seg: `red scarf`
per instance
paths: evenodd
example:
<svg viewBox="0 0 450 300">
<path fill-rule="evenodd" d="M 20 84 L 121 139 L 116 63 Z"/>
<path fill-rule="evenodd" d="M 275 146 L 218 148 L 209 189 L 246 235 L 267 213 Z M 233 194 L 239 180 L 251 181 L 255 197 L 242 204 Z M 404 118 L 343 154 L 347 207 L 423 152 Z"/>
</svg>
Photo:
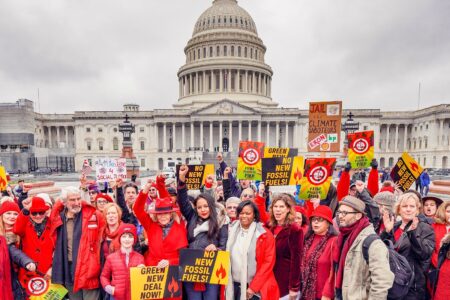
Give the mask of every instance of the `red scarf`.
<svg viewBox="0 0 450 300">
<path fill-rule="evenodd" d="M 345 262 L 346 257 L 350 248 L 357 237 L 361 231 L 365 228 L 370 225 L 369 219 L 367 217 L 363 217 L 363 218 L 351 225 L 346 227 L 339 228 L 340 232 L 337 241 L 337 246 L 335 249 L 333 257 L 334 257 L 334 263 L 338 265 L 336 276 L 335 288 L 341 289 L 343 280 L 343 274 Z"/>
<path fill-rule="evenodd" d="M 7 300 L 13 300 L 13 294 L 12 290 L 11 277 L 10 260 L 8 248 L 5 238 L 2 236 L 0 236 L 0 294 L 2 299 Z"/>
<path fill-rule="evenodd" d="M 105 241 L 107 237 L 109 239 L 111 240 L 109 247 L 109 253 L 112 253 L 119 249 L 120 249 L 120 241 L 118 237 L 119 229 L 121 228 L 121 224 L 120 220 L 118 225 L 119 225 L 115 231 L 111 232 L 109 226 L 106 226 L 104 236 Z"/>
</svg>

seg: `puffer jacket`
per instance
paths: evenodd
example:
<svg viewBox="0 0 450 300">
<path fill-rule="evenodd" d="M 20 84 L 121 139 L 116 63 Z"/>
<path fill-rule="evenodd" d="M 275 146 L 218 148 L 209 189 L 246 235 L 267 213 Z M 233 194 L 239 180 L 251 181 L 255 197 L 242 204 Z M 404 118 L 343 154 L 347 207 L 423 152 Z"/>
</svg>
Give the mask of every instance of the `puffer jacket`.
<svg viewBox="0 0 450 300">
<path fill-rule="evenodd" d="M 192 206 L 188 198 L 187 194 L 187 190 L 186 186 L 184 182 L 179 182 L 178 187 L 178 204 L 180 208 L 182 214 L 187 222 L 188 238 L 189 248 L 194 249 L 205 249 L 208 245 L 213 244 L 219 249 L 223 251 L 226 247 L 226 244 L 228 236 L 228 225 L 224 225 L 220 227 L 217 235 L 214 239 L 210 239 L 207 232 L 202 232 L 194 237 L 194 230 L 199 223 L 199 217 L 196 211 Z"/>
<path fill-rule="evenodd" d="M 375 300 L 386 300 L 389 288 L 392 287 L 394 276 L 390 269 L 388 252 L 387 248 L 381 240 L 375 240 L 371 245 L 368 252 L 369 256 L 369 263 L 366 262 L 363 256 L 362 249 L 363 242 L 367 236 L 375 233 L 374 227 L 370 224 L 360 232 L 351 246 L 346 256 L 345 261 L 342 289 L 342 299 L 347 300 L 362 300 L 366 299 Z"/>
<path fill-rule="evenodd" d="M 136 251 L 132 251 L 129 255 L 129 262 L 127 267 L 125 258 L 126 256 L 120 249 L 107 257 L 100 279 L 103 289 L 108 285 L 114 286 L 114 293 L 113 297 L 117 300 L 131 300 L 130 275 L 130 267 L 136 267 L 139 265 L 144 264 L 144 257 Z"/>
<path fill-rule="evenodd" d="M 433 229 L 430 224 L 427 223 L 424 217 L 420 216 L 418 225 L 416 229 L 405 232 L 396 244 L 394 236 L 395 231 L 400 227 L 401 221 L 396 223 L 392 231 L 388 233 L 385 230 L 381 235 L 382 240 L 387 239 L 392 241 L 396 248 L 397 252 L 406 258 L 414 272 L 414 282 L 406 298 L 404 299 L 413 299 L 418 300 L 426 298 L 426 278 L 425 273 L 429 270 L 431 258 L 435 245 L 435 234 Z"/>
</svg>

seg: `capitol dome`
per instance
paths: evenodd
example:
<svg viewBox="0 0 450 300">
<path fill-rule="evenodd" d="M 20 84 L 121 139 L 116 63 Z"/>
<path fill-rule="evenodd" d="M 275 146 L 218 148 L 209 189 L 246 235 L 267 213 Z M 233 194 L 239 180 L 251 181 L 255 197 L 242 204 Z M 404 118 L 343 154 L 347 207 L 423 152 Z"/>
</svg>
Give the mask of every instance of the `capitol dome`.
<svg viewBox="0 0 450 300">
<path fill-rule="evenodd" d="M 251 107 L 275 107 L 279 105 L 271 99 L 271 83 L 273 72 L 270 66 L 266 64 L 264 58 L 266 51 L 266 47 L 258 35 L 255 23 L 250 15 L 246 10 L 239 6 L 237 0 L 214 0 L 211 7 L 202 13 L 195 24 L 192 36 L 184 50 L 186 57 L 186 63 L 178 70 L 179 86 L 179 100 L 173 107 L 180 108 L 193 108 L 202 107 L 226 99 L 241 103 Z"/>
</svg>

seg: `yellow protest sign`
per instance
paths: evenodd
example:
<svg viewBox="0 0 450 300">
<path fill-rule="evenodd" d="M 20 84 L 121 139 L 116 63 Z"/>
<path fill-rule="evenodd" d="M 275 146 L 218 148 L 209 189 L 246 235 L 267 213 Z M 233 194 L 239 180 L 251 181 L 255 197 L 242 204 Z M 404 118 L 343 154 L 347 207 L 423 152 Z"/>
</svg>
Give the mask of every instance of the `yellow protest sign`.
<svg viewBox="0 0 450 300">
<path fill-rule="evenodd" d="M 181 286 L 179 281 L 178 266 L 171 266 L 164 268 L 151 267 L 141 268 L 130 268 L 131 292 L 132 299 L 161 299 L 172 298 L 181 296 Z"/>
<path fill-rule="evenodd" d="M 64 298 L 68 291 L 63 285 L 51 283 L 50 281 L 46 280 L 43 277 L 37 276 L 30 279 L 27 286 L 27 293 L 30 295 L 29 300 L 60 300 Z"/>
<path fill-rule="evenodd" d="M 261 160 L 263 153 L 264 143 L 260 142 L 246 141 L 241 141 L 239 144 L 239 154 L 237 168 L 237 179 L 252 180 L 262 180 L 262 167 Z"/>
<path fill-rule="evenodd" d="M 305 170 L 304 175 L 301 181 L 300 198 L 306 200 L 317 197 L 320 197 L 320 199 L 325 199 L 326 197 L 331 183 L 333 170 L 336 159 L 334 158 L 311 158 L 306 160 L 305 165 Z"/>
<path fill-rule="evenodd" d="M 269 147 L 265 147 L 264 150 L 264 158 L 283 157 L 293 157 L 297 156 L 298 152 L 298 149 L 294 148 L 287 148 Z"/>
<path fill-rule="evenodd" d="M 8 182 L 7 176 L 6 175 L 6 171 L 4 167 L 5 166 L 0 166 L 0 191 L 4 191 L 6 189 Z"/>
<path fill-rule="evenodd" d="M 214 165 L 212 164 L 207 164 L 205 165 L 188 165 L 189 170 L 186 176 L 186 184 L 188 189 L 191 190 L 196 190 L 200 189 L 203 184 L 204 184 L 205 180 L 208 175 L 213 175 L 215 174 Z M 181 165 L 177 165 L 177 174 L 179 174 L 179 169 Z"/>
<path fill-rule="evenodd" d="M 228 274 L 230 258 L 228 251 L 208 251 L 193 249 L 182 249 L 180 252 L 180 280 L 186 282 L 195 282 L 216 284 L 225 285 L 228 283 L 229 274 Z"/>
<path fill-rule="evenodd" d="M 366 168 L 370 167 L 370 163 L 374 157 L 374 131 L 362 131 L 348 134 L 348 157 L 351 164 L 352 168 Z"/>
<path fill-rule="evenodd" d="M 304 165 L 304 159 L 300 155 L 295 157 L 285 157 L 263 158 L 262 162 L 263 178 L 263 182 L 268 186 L 278 186 L 295 185 L 299 185 L 301 179 L 303 175 Z"/>
<path fill-rule="evenodd" d="M 408 190 L 415 181 L 422 173 L 423 169 L 407 152 L 404 152 L 402 156 L 401 156 L 396 164 L 393 168 L 391 172 L 391 177 L 394 182 L 398 184 L 399 188 L 403 191 Z"/>
</svg>

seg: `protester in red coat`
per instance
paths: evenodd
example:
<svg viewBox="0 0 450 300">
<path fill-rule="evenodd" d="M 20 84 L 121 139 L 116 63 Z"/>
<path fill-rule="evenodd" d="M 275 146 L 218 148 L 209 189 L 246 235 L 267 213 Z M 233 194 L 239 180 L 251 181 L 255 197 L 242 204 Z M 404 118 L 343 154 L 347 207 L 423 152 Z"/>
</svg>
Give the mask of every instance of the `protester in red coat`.
<svg viewBox="0 0 450 300">
<path fill-rule="evenodd" d="M 64 285 L 69 291 L 69 297 L 95 298 L 99 296 L 100 254 L 100 247 L 103 231 L 105 227 L 105 221 L 103 215 L 92 206 L 81 199 L 80 191 L 74 187 L 68 187 L 63 190 L 61 198 L 64 202 L 57 202 L 53 208 L 51 215 L 52 228 L 54 227 L 57 235 L 56 244 L 53 261 L 52 276 L 52 282 Z M 69 241 L 73 245 L 70 249 L 68 245 Z M 70 271 L 75 276 L 70 276 Z"/>
<path fill-rule="evenodd" d="M 433 299 L 434 300 L 446 300 L 450 299 L 450 288 L 449 290 L 450 282 L 450 231 L 441 241 L 439 254 L 438 258 L 438 262 L 437 285 Z"/>
<path fill-rule="evenodd" d="M 51 222 L 46 214 L 50 207 L 45 203 L 44 199 L 34 196 L 31 201 L 31 205 L 26 203 L 26 201 L 23 202 L 24 208 L 18 217 L 14 228 L 14 232 L 21 237 L 22 251 L 29 257 L 37 263 L 37 270 L 46 275 L 47 279 L 51 277 L 53 258 L 53 254 L 55 247 L 56 236 L 51 227 Z M 29 272 L 21 267 L 19 274 L 19 279 L 23 287 L 26 289 L 31 278 L 37 275 L 33 272 Z"/>
<path fill-rule="evenodd" d="M 145 210 L 145 206 L 149 191 L 152 185 L 148 182 L 137 197 L 133 210 L 134 213 L 146 231 L 148 238 L 149 249 L 145 255 L 145 259 L 146 265 L 164 267 L 168 265 L 178 265 L 179 261 L 179 250 L 187 247 L 188 243 L 187 238 L 187 232 L 185 222 L 181 221 L 177 213 L 179 209 L 173 205 L 173 201 L 169 196 L 161 199 L 156 199 L 153 208 L 149 209 L 150 216 Z"/>
<path fill-rule="evenodd" d="M 135 267 L 144 267 L 144 259 L 142 255 L 133 250 L 133 246 L 137 240 L 137 236 L 136 227 L 131 224 L 123 224 L 120 228 L 119 233 L 120 245 L 121 245 L 120 249 L 107 257 L 100 279 L 102 285 L 106 292 L 116 300 L 131 300 L 130 268 Z"/>
<path fill-rule="evenodd" d="M 10 259 L 8 249 L 7 243 L 4 237 L 0 234 L 0 295 L 2 300 L 13 300 L 12 284 L 11 279 Z"/>
<path fill-rule="evenodd" d="M 450 232 L 450 201 L 446 201 L 439 207 L 435 215 L 434 219 L 435 223 L 432 224 L 435 234 L 435 247 L 433 252 L 431 261 L 433 266 L 436 267 L 437 265 L 439 250 L 441 245 L 441 241 L 448 232 Z"/>
<path fill-rule="evenodd" d="M 243 300 L 250 299 L 254 296 L 258 297 L 262 300 L 278 300 L 280 297 L 278 286 L 273 271 L 276 259 L 275 252 L 275 241 L 273 235 L 268 229 L 264 228 L 260 222 L 260 214 L 258 209 L 254 202 L 247 200 L 240 203 L 237 209 L 239 220 L 233 222 L 229 228 L 229 237 L 227 243 L 226 250 L 230 252 L 230 262 L 229 279 L 226 288 L 226 300 Z"/>
</svg>

